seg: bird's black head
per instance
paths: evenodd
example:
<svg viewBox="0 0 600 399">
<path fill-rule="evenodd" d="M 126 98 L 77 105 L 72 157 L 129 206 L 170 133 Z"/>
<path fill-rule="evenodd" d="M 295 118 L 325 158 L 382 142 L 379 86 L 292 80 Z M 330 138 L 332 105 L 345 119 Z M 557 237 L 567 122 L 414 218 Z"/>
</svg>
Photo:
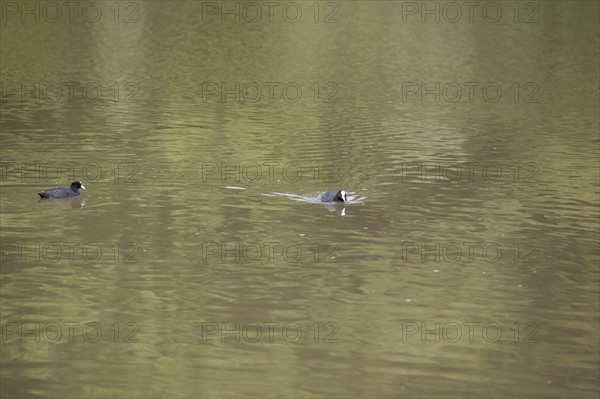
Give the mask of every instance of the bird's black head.
<svg viewBox="0 0 600 399">
<path fill-rule="evenodd" d="M 78 191 L 80 188 L 85 189 L 85 186 L 79 181 L 75 181 L 71 183 L 70 189 L 74 191 Z"/>
<path fill-rule="evenodd" d="M 347 196 L 345 191 L 343 190 L 336 192 L 335 200 L 339 202 L 347 202 Z"/>
</svg>

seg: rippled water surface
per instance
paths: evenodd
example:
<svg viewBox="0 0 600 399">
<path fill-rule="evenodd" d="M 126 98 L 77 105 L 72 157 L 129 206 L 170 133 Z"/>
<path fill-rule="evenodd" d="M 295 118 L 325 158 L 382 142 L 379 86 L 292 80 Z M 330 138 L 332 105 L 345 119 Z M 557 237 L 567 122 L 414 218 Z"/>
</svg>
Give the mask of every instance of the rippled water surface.
<svg viewBox="0 0 600 399">
<path fill-rule="evenodd" d="M 22 15 L 24 3 L 3 4 L 0 56 L 2 89 L 1 116 L 1 397 L 592 397 L 599 396 L 599 7 L 597 2 L 500 2 L 474 11 L 472 23 L 466 7 L 455 24 L 445 2 L 282 2 L 270 22 L 264 5 L 260 19 L 242 2 L 94 2 L 103 14 L 93 23 L 65 9 L 57 23 L 49 21 L 55 13 L 40 3 L 40 21 Z M 78 179 L 88 188 L 73 200 L 41 202 L 35 193 L 48 187 L 66 186 Z M 347 204 L 321 204 L 319 194 L 330 189 L 345 189 L 351 198 Z M 440 11 L 439 22 L 421 11 L 417 6 Z M 500 20 L 493 22 L 492 7 L 501 8 Z"/>
</svg>

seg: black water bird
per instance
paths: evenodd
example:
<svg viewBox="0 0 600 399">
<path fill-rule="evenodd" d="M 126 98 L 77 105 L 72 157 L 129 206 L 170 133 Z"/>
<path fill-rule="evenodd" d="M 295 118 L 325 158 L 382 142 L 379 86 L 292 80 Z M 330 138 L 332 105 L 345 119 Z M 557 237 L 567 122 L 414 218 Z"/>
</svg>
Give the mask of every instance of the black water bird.
<svg viewBox="0 0 600 399">
<path fill-rule="evenodd" d="M 322 194 L 321 198 L 321 202 L 347 202 L 347 196 L 345 191 L 343 190 L 331 190 L 333 191 L 328 191 Z"/>
<path fill-rule="evenodd" d="M 80 188 L 85 189 L 84 185 L 79 181 L 73 181 L 69 189 L 65 188 L 51 188 L 37 193 L 42 198 L 61 198 L 79 196 L 80 194 L 78 191 Z"/>
</svg>

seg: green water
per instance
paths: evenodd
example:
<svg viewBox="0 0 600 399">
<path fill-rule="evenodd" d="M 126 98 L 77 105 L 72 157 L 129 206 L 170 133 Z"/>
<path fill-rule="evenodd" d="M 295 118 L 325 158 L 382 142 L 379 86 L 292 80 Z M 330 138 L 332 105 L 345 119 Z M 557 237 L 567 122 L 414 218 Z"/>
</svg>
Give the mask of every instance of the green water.
<svg viewBox="0 0 600 399">
<path fill-rule="evenodd" d="M 1 128 L 1 397 L 469 397 L 598 397 L 599 392 L 599 5 L 591 1 L 482 2 L 472 9 L 462 3 L 359 1 L 262 3 L 161 1 L 98 2 L 70 9 L 61 3 L 3 2 L 0 28 Z M 72 201 L 41 202 L 35 193 L 49 187 L 66 186 L 78 179 L 88 188 Z M 320 191 L 344 188 L 353 200 L 344 206 L 316 204 Z"/>
</svg>

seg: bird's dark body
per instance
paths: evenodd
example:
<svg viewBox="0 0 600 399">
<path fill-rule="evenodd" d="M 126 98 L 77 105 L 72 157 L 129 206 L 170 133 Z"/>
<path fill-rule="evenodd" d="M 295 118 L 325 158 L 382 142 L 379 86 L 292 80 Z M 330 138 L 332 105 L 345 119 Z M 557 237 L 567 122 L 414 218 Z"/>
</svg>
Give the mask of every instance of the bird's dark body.
<svg viewBox="0 0 600 399">
<path fill-rule="evenodd" d="M 81 188 L 86 189 L 80 181 L 76 181 L 71 184 L 70 188 L 51 188 L 37 193 L 42 198 L 62 198 L 78 196 L 81 194 L 77 191 Z"/>
<path fill-rule="evenodd" d="M 321 202 L 345 202 L 347 201 L 347 197 L 345 191 L 341 190 L 331 190 L 333 191 L 328 191 L 322 194 L 321 198 Z"/>
</svg>

